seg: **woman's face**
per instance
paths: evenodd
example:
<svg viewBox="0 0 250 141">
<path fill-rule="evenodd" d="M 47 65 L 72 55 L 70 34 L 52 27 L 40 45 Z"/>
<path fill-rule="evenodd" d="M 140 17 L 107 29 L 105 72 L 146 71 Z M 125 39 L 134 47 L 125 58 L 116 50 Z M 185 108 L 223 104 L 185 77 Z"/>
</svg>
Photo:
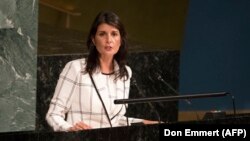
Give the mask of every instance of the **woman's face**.
<svg viewBox="0 0 250 141">
<path fill-rule="evenodd" d="M 101 56 L 114 56 L 118 51 L 120 47 L 121 43 L 121 38 L 119 30 L 115 27 L 105 23 L 103 23 L 98 26 L 97 31 L 95 35 L 92 39 L 92 41 L 96 47 L 98 52 L 99 52 Z"/>
</svg>

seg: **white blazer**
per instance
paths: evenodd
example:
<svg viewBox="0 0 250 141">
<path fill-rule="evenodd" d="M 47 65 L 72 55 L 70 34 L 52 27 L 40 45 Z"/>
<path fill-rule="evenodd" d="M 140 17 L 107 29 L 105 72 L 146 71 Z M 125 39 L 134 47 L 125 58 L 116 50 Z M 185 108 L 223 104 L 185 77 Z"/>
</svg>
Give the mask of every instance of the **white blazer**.
<svg viewBox="0 0 250 141">
<path fill-rule="evenodd" d="M 87 124 L 93 128 L 103 128 L 110 127 L 110 125 L 107 117 L 106 117 L 104 109 L 100 100 L 92 83 L 88 73 L 82 73 L 85 69 L 86 63 L 85 59 L 79 59 L 68 62 L 61 73 L 55 89 L 54 95 L 51 101 L 49 109 L 46 118 L 48 124 L 52 127 L 54 131 L 66 131 L 76 123 L 82 121 Z M 108 113 L 110 119 L 112 118 L 111 122 L 113 127 L 119 126 L 123 126 L 127 125 L 127 119 L 124 115 L 126 111 L 125 105 L 115 105 L 114 102 L 115 99 L 125 99 L 129 97 L 130 81 L 132 74 L 130 67 L 126 66 L 126 68 L 129 74 L 129 78 L 125 81 L 120 79 L 114 80 L 114 75 L 106 75 L 101 73 L 98 69 L 92 76 L 103 101 Z M 129 124 L 133 122 L 141 122 L 143 119 L 132 118 L 128 118 Z M 116 72 L 119 68 L 118 64 L 115 61 L 115 70 Z"/>
</svg>

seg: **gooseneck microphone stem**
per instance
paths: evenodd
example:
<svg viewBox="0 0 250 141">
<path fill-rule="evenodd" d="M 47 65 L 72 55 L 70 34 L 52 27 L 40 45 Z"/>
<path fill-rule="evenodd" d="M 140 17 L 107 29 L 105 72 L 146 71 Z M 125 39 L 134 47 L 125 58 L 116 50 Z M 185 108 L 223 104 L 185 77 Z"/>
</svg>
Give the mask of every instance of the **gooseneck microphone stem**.
<svg viewBox="0 0 250 141">
<path fill-rule="evenodd" d="M 235 99 L 233 95 L 231 95 L 233 106 L 234 116 L 236 116 L 236 110 L 235 103 Z"/>
<path fill-rule="evenodd" d="M 156 76 L 158 80 L 159 80 L 163 83 L 171 90 L 177 95 L 181 95 L 180 94 L 177 90 L 173 88 L 173 86 L 169 84 L 169 83 L 165 81 L 159 73 L 155 73 Z M 192 102 L 187 99 L 185 99 L 185 100 L 188 105 L 192 104 L 190 103 Z"/>
<path fill-rule="evenodd" d="M 156 106 L 151 105 L 153 104 L 149 102 L 147 103 L 149 106 L 153 111 L 153 114 L 154 112 L 157 117 L 159 123 L 161 123 L 161 119 L 160 115 L 155 107 Z M 140 88 L 139 88 L 135 79 L 131 78 L 132 82 L 132 84 L 134 84 L 138 90 L 140 92 L 138 94 L 142 96 L 142 97 L 146 97 L 142 92 Z"/>
<path fill-rule="evenodd" d="M 183 99 L 189 99 L 200 98 L 215 97 L 219 97 L 228 95 L 230 93 L 224 92 L 220 92 L 218 93 L 214 93 L 198 94 L 187 95 L 175 96 L 171 96 L 155 97 L 144 98 L 128 99 L 120 99 L 114 100 L 114 103 L 117 104 L 131 104 L 140 103 L 153 102 L 170 101 L 175 101 Z"/>
<path fill-rule="evenodd" d="M 107 118 L 109 122 L 111 129 L 112 127 L 112 125 L 111 120 L 108 114 L 107 110 L 103 101 L 97 88 L 93 79 L 92 75 L 89 73 L 90 78 L 94 87 L 99 98 L 103 107 Z"/>
</svg>

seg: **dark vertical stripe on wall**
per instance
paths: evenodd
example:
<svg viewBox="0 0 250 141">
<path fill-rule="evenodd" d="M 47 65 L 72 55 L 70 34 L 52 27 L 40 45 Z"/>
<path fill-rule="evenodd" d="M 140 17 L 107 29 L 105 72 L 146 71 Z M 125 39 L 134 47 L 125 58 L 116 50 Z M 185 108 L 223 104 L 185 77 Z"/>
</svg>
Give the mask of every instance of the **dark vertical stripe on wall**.
<svg viewBox="0 0 250 141">
<path fill-rule="evenodd" d="M 234 95 L 237 109 L 250 109 L 250 0 L 190 0 L 189 4 L 189 8 L 186 26 L 184 44 L 181 53 L 180 80 L 180 91 L 182 94 L 201 93 L 205 93 L 227 91 Z M 217 110 L 232 109 L 232 102 L 229 96 L 228 97 L 212 98 L 199 99 L 191 100 L 192 104 L 188 106 L 185 102 L 180 102 L 180 110 L 206 110 Z"/>
</svg>

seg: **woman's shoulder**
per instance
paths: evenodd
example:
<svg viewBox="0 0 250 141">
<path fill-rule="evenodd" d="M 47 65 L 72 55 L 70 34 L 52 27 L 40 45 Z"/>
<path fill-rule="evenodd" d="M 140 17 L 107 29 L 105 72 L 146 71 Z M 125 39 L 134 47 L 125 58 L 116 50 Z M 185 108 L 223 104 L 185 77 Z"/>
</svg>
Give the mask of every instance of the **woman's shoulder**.
<svg viewBox="0 0 250 141">
<path fill-rule="evenodd" d="M 71 63 L 75 65 L 83 63 L 85 64 L 86 60 L 86 58 L 78 58 L 80 59 L 75 59 L 68 62 L 69 63 Z"/>
<path fill-rule="evenodd" d="M 132 72 L 131 68 L 127 65 L 125 65 L 126 69 L 128 73 L 130 79 L 132 76 Z"/>
<path fill-rule="evenodd" d="M 72 60 L 67 63 L 65 67 L 69 67 L 75 69 L 76 71 L 80 71 L 85 68 L 86 64 L 86 59 L 85 58 L 82 58 L 78 59 Z"/>
</svg>

